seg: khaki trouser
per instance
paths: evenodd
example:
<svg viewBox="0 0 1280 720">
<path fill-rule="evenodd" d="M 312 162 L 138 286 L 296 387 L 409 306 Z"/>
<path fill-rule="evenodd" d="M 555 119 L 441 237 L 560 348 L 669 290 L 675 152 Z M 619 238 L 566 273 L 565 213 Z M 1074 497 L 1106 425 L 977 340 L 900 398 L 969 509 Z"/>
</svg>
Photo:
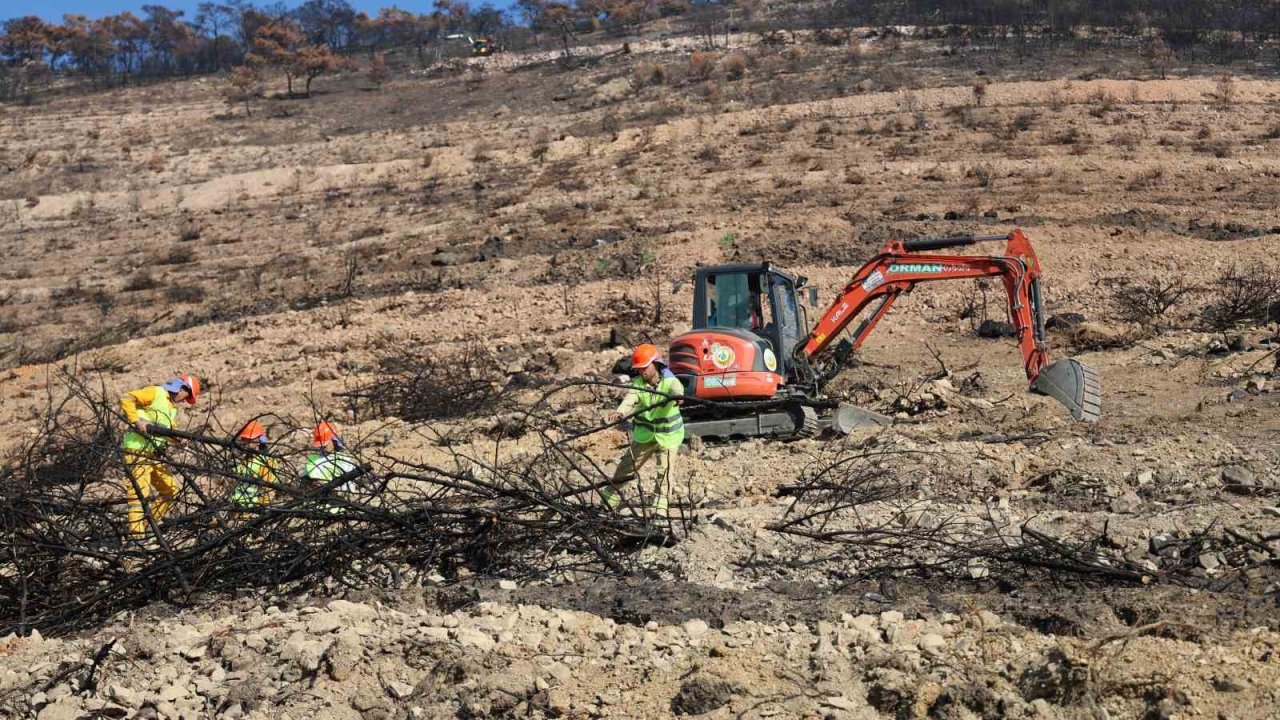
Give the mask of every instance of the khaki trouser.
<svg viewBox="0 0 1280 720">
<path fill-rule="evenodd" d="M 139 491 L 146 497 L 152 518 L 158 523 L 162 520 L 172 506 L 173 500 L 180 488 L 180 482 L 159 460 L 148 456 L 126 451 L 123 456 L 130 478 L 125 480 L 126 497 L 128 502 L 128 522 L 131 534 L 137 538 L 146 534 L 148 524 L 141 500 L 138 495 Z"/>
<path fill-rule="evenodd" d="M 615 508 L 622 504 L 621 489 L 627 483 L 637 478 L 638 474 L 651 459 L 656 461 L 657 475 L 653 490 L 654 500 L 650 507 L 663 513 L 667 510 L 667 498 L 671 485 L 675 478 L 675 468 L 676 458 L 679 447 L 663 448 L 656 442 L 638 443 L 633 441 L 621 456 L 609 487 L 604 488 L 601 493 L 607 506 Z"/>
</svg>

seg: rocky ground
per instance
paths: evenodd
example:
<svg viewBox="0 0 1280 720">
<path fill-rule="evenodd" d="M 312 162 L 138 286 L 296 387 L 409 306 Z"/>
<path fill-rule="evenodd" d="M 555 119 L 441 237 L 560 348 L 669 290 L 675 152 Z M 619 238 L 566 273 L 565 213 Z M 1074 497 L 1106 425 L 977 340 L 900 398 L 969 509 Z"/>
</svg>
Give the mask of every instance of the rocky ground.
<svg viewBox="0 0 1280 720">
<path fill-rule="evenodd" d="M 638 577 L 515 578 L 339 597 L 277 597 L 261 589 L 180 609 L 157 605 L 122 614 L 95 631 L 51 638 L 11 637 L 0 643 L 0 707 L 19 717 L 640 717 L 710 713 L 709 717 L 1274 717 L 1277 700 L 1278 420 L 1271 329 L 1209 333 L 1200 319 L 1223 269 L 1272 264 L 1277 248 L 1277 81 L 1242 74 L 1225 84 L 1209 68 L 1185 67 L 1160 81 L 1133 52 L 1058 53 L 1022 63 L 992 50 L 949 56 L 925 42 L 762 48 L 741 37 L 708 68 L 692 64 L 685 48 L 657 43 L 566 70 L 550 62 L 402 74 L 378 92 L 356 78 L 324 79 L 314 100 L 261 100 L 251 118 L 222 104 L 210 79 L 0 108 L 3 332 L 0 416 L 9 428 L 38 428 L 53 363 L 85 373 L 111 394 L 184 371 L 210 379 L 197 419 L 228 428 L 265 409 L 305 427 L 315 404 L 340 416 L 351 434 L 388 453 L 431 463 L 494 452 L 489 416 L 416 424 L 347 412 L 340 393 L 378 378 L 385 359 L 408 354 L 448 358 L 479 342 L 500 372 L 512 403 L 532 403 L 550 382 L 604 377 L 633 340 L 665 340 L 686 326 L 694 264 L 767 258 L 810 277 L 826 300 L 890 236 L 1027 230 L 1045 266 L 1050 312 L 1084 314 L 1087 324 L 1053 331 L 1054 356 L 1073 355 L 1099 368 L 1105 385 L 1103 422 L 1076 426 L 1050 400 L 1027 395 L 1015 346 L 974 335 L 981 317 L 1001 318 L 1003 299 L 968 282 L 922 288 L 896 307 L 834 390 L 899 419 L 892 429 L 845 438 L 700 446 L 682 451 L 688 509 L 680 544 L 637 551 Z M 1077 572 L 971 567 L 960 573 L 886 572 L 884 556 L 780 534 L 766 527 L 804 509 L 777 493 L 812 469 L 856 453 L 882 455 L 904 494 L 867 511 L 916 530 L 962 525 L 973 543 L 1030 529 L 1096 548 L 1097 557 L 1149 580 L 1088 579 Z M 1154 333 L 1123 322 L 1111 298 L 1123 280 L 1172 277 L 1199 286 Z M 608 412 L 609 397 L 577 395 L 567 409 L 585 422 Z M 605 432 L 582 442 L 601 463 L 613 458 L 624 438 Z"/>
</svg>

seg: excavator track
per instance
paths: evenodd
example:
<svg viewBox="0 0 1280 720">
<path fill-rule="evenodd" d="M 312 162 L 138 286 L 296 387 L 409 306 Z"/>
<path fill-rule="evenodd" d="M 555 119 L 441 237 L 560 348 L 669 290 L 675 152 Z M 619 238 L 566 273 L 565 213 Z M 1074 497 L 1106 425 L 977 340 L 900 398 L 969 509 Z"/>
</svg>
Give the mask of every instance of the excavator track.
<svg viewBox="0 0 1280 720">
<path fill-rule="evenodd" d="M 795 423 L 795 430 L 791 438 L 798 439 L 813 437 L 819 434 L 821 428 L 816 410 L 812 407 L 804 405 L 794 407 L 791 414 Z"/>
<path fill-rule="evenodd" d="M 812 407 L 795 403 L 788 403 L 780 407 L 760 412 L 745 412 L 740 415 L 727 417 L 685 420 L 686 434 L 718 440 L 727 440 L 756 437 L 769 437 L 785 440 L 812 437 L 820 434 L 821 426 L 816 410 Z"/>
</svg>

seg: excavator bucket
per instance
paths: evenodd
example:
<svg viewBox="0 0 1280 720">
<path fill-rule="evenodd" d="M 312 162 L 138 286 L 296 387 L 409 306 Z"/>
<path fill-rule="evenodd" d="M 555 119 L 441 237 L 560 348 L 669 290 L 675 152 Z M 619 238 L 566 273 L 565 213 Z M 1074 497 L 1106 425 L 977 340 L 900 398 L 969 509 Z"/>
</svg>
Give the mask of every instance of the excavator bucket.
<svg viewBox="0 0 1280 720">
<path fill-rule="evenodd" d="M 856 428 L 865 427 L 884 427 L 893 424 L 893 418 L 857 406 L 849 403 L 843 403 L 838 407 L 831 420 L 831 428 L 841 435 L 850 435 Z"/>
<path fill-rule="evenodd" d="M 1075 420 L 1093 422 L 1100 420 L 1101 386 L 1096 370 L 1074 359 L 1068 358 L 1056 361 L 1047 366 L 1035 377 L 1030 386 L 1031 391 L 1054 398 L 1068 408 Z"/>
</svg>

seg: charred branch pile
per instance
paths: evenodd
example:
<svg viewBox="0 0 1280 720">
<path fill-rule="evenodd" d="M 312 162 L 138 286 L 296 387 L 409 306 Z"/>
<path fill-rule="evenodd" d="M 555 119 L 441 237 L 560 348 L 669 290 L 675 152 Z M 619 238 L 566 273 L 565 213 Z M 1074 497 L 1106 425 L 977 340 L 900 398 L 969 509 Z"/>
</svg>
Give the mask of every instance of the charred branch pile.
<svg viewBox="0 0 1280 720">
<path fill-rule="evenodd" d="M 490 412 L 500 404 L 508 379 L 496 360 L 483 345 L 470 343 L 459 355 L 447 357 L 406 347 L 400 347 L 381 353 L 379 357 L 379 375 L 376 380 L 344 394 L 350 403 L 352 415 L 359 416 L 396 417 L 408 422 L 417 422 L 457 418 Z"/>
<path fill-rule="evenodd" d="M 1061 536 L 1041 528 L 1036 517 L 1018 520 L 1000 503 L 950 504 L 922 500 L 924 493 L 912 480 L 906 453 L 848 446 L 818 459 L 802 472 L 797 483 L 780 489 L 780 493 L 795 498 L 784 517 L 768 527 L 775 532 L 809 541 L 808 550 L 838 578 L 872 578 L 907 574 L 980 580 L 997 575 L 1006 579 L 1046 574 L 1054 578 L 1140 584 L 1169 583 L 1216 591 L 1234 588 L 1255 593 L 1280 592 L 1280 535 L 1256 537 L 1238 529 L 1212 526 L 1196 532 L 1152 536 L 1148 556 L 1137 560 L 1117 546 L 1105 527 L 1080 526 Z"/>
<path fill-rule="evenodd" d="M 568 577 L 596 573 L 623 574 L 637 570 L 634 546 L 667 540 L 671 524 L 636 512 L 604 510 L 595 489 L 608 483 L 602 467 L 553 438 L 555 427 L 533 417 L 526 424 L 544 440 L 534 451 L 498 463 L 452 453 L 446 467 L 369 455 L 354 441 L 346 449 L 359 460 L 359 467 L 322 484 L 303 480 L 300 472 L 310 451 L 307 424 L 277 417 L 261 418 L 275 441 L 267 453 L 277 469 L 276 482 L 250 480 L 236 471 L 245 453 L 229 440 L 235 434 L 205 422 L 172 443 L 163 460 L 181 481 L 174 508 L 143 537 L 130 534 L 126 521 L 125 484 L 129 482 L 119 437 L 124 424 L 105 395 L 66 377 L 66 398 L 48 407 L 38 434 L 0 467 L 0 634 L 34 628 L 53 633 L 90 626 L 118 613 L 158 601 L 184 605 L 204 594 L 258 590 L 279 595 L 448 581 L 469 576 L 529 578 Z M 234 489 L 245 482 L 270 495 L 269 504 L 235 503 Z"/>
</svg>

